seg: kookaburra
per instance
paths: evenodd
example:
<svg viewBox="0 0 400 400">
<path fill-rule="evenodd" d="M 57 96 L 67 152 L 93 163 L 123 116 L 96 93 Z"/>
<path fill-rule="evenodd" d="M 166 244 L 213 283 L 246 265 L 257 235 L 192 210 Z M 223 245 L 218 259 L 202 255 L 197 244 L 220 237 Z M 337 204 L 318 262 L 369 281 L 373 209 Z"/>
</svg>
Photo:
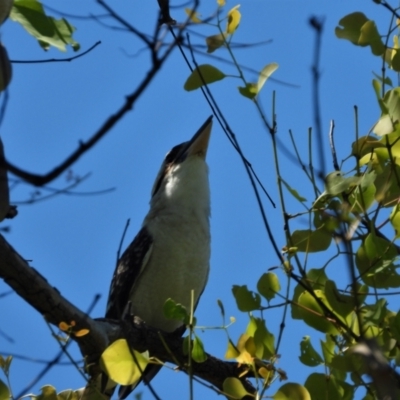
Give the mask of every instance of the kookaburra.
<svg viewBox="0 0 400 400">
<path fill-rule="evenodd" d="M 154 183 L 151 194 L 150 209 L 143 222 L 141 229 L 118 262 L 111 284 L 106 314 L 106 318 L 120 319 L 129 300 L 133 315 L 139 317 L 149 325 L 162 331 L 183 333 L 184 329 L 181 321 L 169 319 L 164 316 L 163 307 L 166 300 L 170 298 L 184 306 L 189 310 L 191 305 L 191 291 L 194 291 L 194 306 L 196 306 L 206 284 L 209 272 L 210 248 L 210 197 L 208 177 L 208 168 L 205 160 L 212 126 L 212 117 L 209 117 L 197 132 L 189 141 L 176 146 L 167 154 Z M 145 382 L 152 378 L 159 369 L 154 365 L 145 371 Z"/>
</svg>

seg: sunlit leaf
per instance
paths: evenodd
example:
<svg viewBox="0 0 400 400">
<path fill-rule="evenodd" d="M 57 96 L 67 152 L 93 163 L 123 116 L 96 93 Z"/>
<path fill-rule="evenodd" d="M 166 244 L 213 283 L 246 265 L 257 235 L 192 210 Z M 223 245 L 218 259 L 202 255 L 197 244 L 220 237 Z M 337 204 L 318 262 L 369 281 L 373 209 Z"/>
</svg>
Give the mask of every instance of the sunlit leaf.
<svg viewBox="0 0 400 400">
<path fill-rule="evenodd" d="M 271 397 L 275 400 L 311 400 L 311 396 L 307 389 L 303 386 L 299 384 L 295 383 L 286 383 L 278 389 L 278 391 Z"/>
<path fill-rule="evenodd" d="M 273 334 L 269 332 L 265 324 L 265 320 L 259 318 L 251 317 L 255 320 L 257 327 L 256 331 L 254 333 L 254 343 L 256 347 L 255 352 L 258 358 L 267 360 L 275 356 L 276 352 L 275 347 L 275 338 Z"/>
<path fill-rule="evenodd" d="M 271 272 L 267 272 L 262 275 L 257 284 L 257 289 L 259 293 L 269 301 L 274 298 L 277 292 L 279 292 L 280 288 L 279 280 L 276 274 L 275 274 Z"/>
<path fill-rule="evenodd" d="M 238 10 L 239 6 L 241 5 L 237 5 L 234 7 L 228 12 L 227 17 L 227 25 L 226 32 L 229 34 L 233 34 L 238 27 L 239 24 L 241 19 L 241 14 Z"/>
<path fill-rule="evenodd" d="M 261 70 L 258 81 L 257 86 L 257 93 L 259 93 L 262 88 L 267 80 L 272 74 L 272 73 L 278 69 L 278 64 L 274 62 L 267 65 Z"/>
<path fill-rule="evenodd" d="M 101 367 L 113 381 L 121 385 L 130 385 L 135 383 L 141 378 L 141 371 L 144 371 L 148 363 L 148 353 L 139 353 L 132 349 L 129 349 L 128 345 L 125 339 L 119 339 L 111 344 L 103 353 L 101 356 L 100 363 Z M 131 351 L 135 354 L 135 360 L 132 356 Z"/>
<path fill-rule="evenodd" d="M 64 322 L 60 322 L 58 326 L 61 331 L 65 331 L 65 332 L 69 330 L 71 327 L 71 326 Z"/>
<path fill-rule="evenodd" d="M 185 8 L 184 10 L 187 15 L 191 21 L 191 22 L 196 23 L 200 23 L 202 22 L 200 18 L 199 19 L 200 14 L 197 12 L 189 8 Z"/>
<path fill-rule="evenodd" d="M 240 353 L 239 352 L 235 347 L 231 340 L 228 340 L 228 344 L 227 349 L 224 356 L 227 359 L 233 359 L 238 357 Z"/>
<path fill-rule="evenodd" d="M 245 396 L 249 394 L 245 389 L 242 384 L 241 381 L 237 378 L 229 377 L 224 380 L 223 385 L 223 390 L 226 395 L 231 399 L 241 399 Z"/>
<path fill-rule="evenodd" d="M 325 311 L 317 301 L 308 291 L 304 291 L 299 297 L 298 301 L 300 308 L 300 313 L 304 322 L 310 326 L 324 333 L 338 334 L 338 331 L 336 327 L 333 322 L 329 320 L 325 315 Z M 323 291 L 321 290 L 313 290 L 317 298 L 330 309 L 329 304 Z"/>
<path fill-rule="evenodd" d="M 327 193 L 333 196 L 339 195 L 360 184 L 362 177 L 353 176 L 349 177 L 345 177 L 341 171 L 336 171 L 327 175 L 325 179 L 325 184 Z"/>
<path fill-rule="evenodd" d="M 257 91 L 257 84 L 253 83 L 247 83 L 245 87 L 238 87 L 239 92 L 245 97 L 246 97 L 252 100 L 253 99 L 254 99 L 258 92 Z"/>
<path fill-rule="evenodd" d="M 384 145 L 377 139 L 370 136 L 364 136 L 355 141 L 352 145 L 352 155 L 356 156 L 360 158 L 367 154 L 371 153 L 374 149 L 384 147 Z"/>
<path fill-rule="evenodd" d="M 74 336 L 77 337 L 82 337 L 86 335 L 90 332 L 89 329 L 81 329 L 81 330 L 74 332 Z"/>
<path fill-rule="evenodd" d="M 306 277 L 302 279 L 303 283 L 310 287 L 312 289 L 321 289 L 325 287 L 325 283 L 328 279 L 324 268 L 314 269 L 315 268 L 308 270 Z M 298 303 L 300 295 L 304 292 L 304 288 L 301 284 L 297 284 L 294 290 L 293 298 L 292 303 L 292 319 L 302 319 L 302 315 L 300 309 L 296 303 Z"/>
<path fill-rule="evenodd" d="M 197 67 L 191 74 L 187 79 L 183 88 L 188 91 L 194 90 L 199 88 L 205 84 L 209 84 L 221 80 L 227 76 L 218 69 L 211 65 L 207 64 L 204 64 Z"/>
<path fill-rule="evenodd" d="M 48 50 L 52 46 L 62 51 L 66 51 L 66 45 L 70 44 L 74 51 L 79 51 L 80 45 L 71 37 L 75 29 L 67 20 L 63 18 L 59 20 L 47 16 L 44 11 L 42 4 L 36 0 L 14 0 L 14 4 L 10 14 L 10 19 L 21 24 L 27 32 L 36 38 L 43 49 Z"/>
<path fill-rule="evenodd" d="M 346 39 L 352 42 L 353 44 L 361 46 L 370 46 L 374 55 L 381 55 L 385 52 L 385 47 L 383 43 L 374 21 L 370 20 L 361 12 L 354 12 L 342 18 L 339 22 L 340 26 L 335 28 L 335 33 L 338 38 Z"/>
<path fill-rule="evenodd" d="M 387 114 L 383 114 L 373 128 L 373 132 L 379 136 L 387 135 L 388 134 L 394 131 L 394 128 L 393 123 L 389 115 Z"/>
<path fill-rule="evenodd" d="M 219 7 L 221 7 L 225 6 L 226 2 L 225 0 L 217 0 L 217 3 Z"/>
<path fill-rule="evenodd" d="M 80 391 L 76 391 L 69 389 L 62 391 L 57 394 L 57 400 L 80 400 L 82 396 L 79 392 Z M 91 398 L 90 400 L 95 400 Z M 100 394 L 99 397 L 100 399 Z"/>
<path fill-rule="evenodd" d="M 58 400 L 56 391 L 54 387 L 50 385 L 44 385 L 46 386 L 41 387 L 41 394 L 37 395 L 35 400 Z"/>
<path fill-rule="evenodd" d="M 325 295 L 328 302 L 337 315 L 343 318 L 343 319 L 355 308 L 357 303 L 353 294 L 351 295 L 345 295 L 339 292 L 336 286 L 335 281 L 331 280 L 327 280 L 325 284 Z M 361 287 L 361 285 L 357 285 L 357 289 Z"/>
</svg>

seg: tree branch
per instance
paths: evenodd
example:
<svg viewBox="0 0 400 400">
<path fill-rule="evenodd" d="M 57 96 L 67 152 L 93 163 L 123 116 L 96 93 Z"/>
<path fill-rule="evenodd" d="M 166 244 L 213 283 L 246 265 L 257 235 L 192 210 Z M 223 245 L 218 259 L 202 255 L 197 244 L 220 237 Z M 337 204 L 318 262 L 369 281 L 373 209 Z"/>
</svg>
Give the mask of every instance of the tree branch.
<svg viewBox="0 0 400 400">
<path fill-rule="evenodd" d="M 126 338 L 132 347 L 141 352 L 149 350 L 150 354 L 165 362 L 173 363 L 184 369 L 187 362 L 187 355 L 183 355 L 183 338 L 171 334 L 163 333 L 156 329 L 150 327 L 136 318 L 122 321 L 115 321 L 103 319 L 94 320 L 65 299 L 58 290 L 50 285 L 47 281 L 38 271 L 31 267 L 27 263 L 0 234 L 0 277 L 21 297 L 45 317 L 48 322 L 56 326 L 63 322 L 70 324 L 73 320 L 75 323 L 74 330 L 88 329 L 89 333 L 81 337 L 75 337 L 72 333 L 71 337 L 79 346 L 82 354 L 90 366 L 90 374 L 95 377 L 100 371 L 98 363 L 101 354 L 110 343 L 120 338 Z M 246 366 L 240 366 L 235 362 L 224 362 L 208 354 L 207 360 L 202 363 L 193 363 L 192 367 L 194 375 L 208 382 L 220 391 L 222 391 L 224 380 L 229 377 L 239 378 L 248 392 L 255 393 L 255 389 L 248 380 L 239 376 L 246 370 Z M 253 377 L 249 373 L 247 377 Z"/>
</svg>

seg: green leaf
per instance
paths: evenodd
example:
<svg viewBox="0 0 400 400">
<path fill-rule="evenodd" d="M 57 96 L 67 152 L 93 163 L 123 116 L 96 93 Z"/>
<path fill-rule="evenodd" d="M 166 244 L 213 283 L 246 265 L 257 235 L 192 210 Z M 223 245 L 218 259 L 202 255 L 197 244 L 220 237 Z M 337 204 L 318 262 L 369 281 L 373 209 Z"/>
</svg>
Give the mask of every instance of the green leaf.
<svg viewBox="0 0 400 400">
<path fill-rule="evenodd" d="M 0 367 L 3 371 L 5 375 L 7 375 L 9 374 L 9 370 L 13 357 L 10 355 L 5 358 L 4 357 L 0 355 Z"/>
<path fill-rule="evenodd" d="M 259 293 L 269 301 L 274 298 L 276 293 L 280 291 L 280 287 L 279 280 L 276 274 L 275 274 L 271 272 L 267 272 L 269 273 L 264 273 L 259 280 L 257 284 L 257 289 Z"/>
<path fill-rule="evenodd" d="M 224 380 L 223 385 L 223 390 L 227 397 L 231 399 L 241 399 L 247 395 L 251 395 L 251 394 L 247 392 L 243 386 L 242 382 L 237 378 L 229 377 Z"/>
<path fill-rule="evenodd" d="M 342 399 L 344 392 L 343 388 L 340 386 L 333 375 L 329 376 L 321 373 L 313 373 L 306 379 L 305 386 L 308 390 L 311 396 L 311 398 L 316 400 L 323 399 Z M 323 396 L 320 395 L 323 394 Z"/>
<path fill-rule="evenodd" d="M 374 55 L 381 55 L 385 52 L 385 47 L 382 41 L 374 21 L 370 20 L 361 12 L 355 12 L 346 16 L 339 21 L 340 27 L 335 27 L 335 33 L 338 38 L 346 39 L 352 42 L 353 44 L 365 47 L 366 46 L 370 46 L 371 50 Z"/>
<path fill-rule="evenodd" d="M 233 285 L 232 292 L 234 296 L 239 310 L 245 312 L 247 312 L 259 309 L 261 305 L 261 298 L 258 294 L 248 290 L 246 285 L 241 286 Z"/>
<path fill-rule="evenodd" d="M 186 309 L 182 304 L 178 303 L 177 303 L 172 299 L 170 298 L 165 301 L 163 308 L 163 312 L 165 317 L 169 319 L 179 320 L 184 322 L 186 325 L 188 322 L 190 317 Z"/>
<path fill-rule="evenodd" d="M 359 186 L 352 192 L 348 199 L 351 206 L 350 212 L 354 213 L 364 213 L 374 204 L 375 200 L 376 188 L 373 182 L 376 178 L 376 174 L 373 170 L 372 172 L 364 175 L 365 179 L 361 181 Z M 368 181 L 370 183 L 367 185 Z"/>
<path fill-rule="evenodd" d="M 313 347 L 311 343 L 310 338 L 309 336 L 305 336 L 301 342 L 300 343 L 300 348 L 301 354 L 299 358 L 302 363 L 306 365 L 311 367 L 316 366 L 323 364 L 323 360 L 321 356 L 319 354 Z"/>
<path fill-rule="evenodd" d="M 238 87 L 238 89 L 241 95 L 252 100 L 254 99 L 258 92 L 257 91 L 257 84 L 253 83 L 247 83 L 245 87 Z"/>
<path fill-rule="evenodd" d="M 225 35 L 221 33 L 218 34 L 206 37 L 207 51 L 207 53 L 212 53 L 220 47 L 225 45 Z"/>
<path fill-rule="evenodd" d="M 257 86 L 257 94 L 259 93 L 262 88 L 269 77 L 277 70 L 279 66 L 277 63 L 274 62 L 267 65 L 261 70 L 258 81 Z"/>
<path fill-rule="evenodd" d="M 308 286 L 312 289 L 319 289 L 324 288 L 325 284 L 328 278 L 323 267 L 319 269 L 310 269 L 307 273 L 306 278 L 302 278 L 302 282 Z M 293 299 L 291 304 L 292 310 L 292 319 L 302 319 L 302 315 L 300 309 L 297 304 L 300 296 L 305 290 L 303 286 L 299 284 L 297 284 L 294 290 Z"/>
<path fill-rule="evenodd" d="M 149 361 L 148 353 L 139 353 L 132 349 L 129 349 L 126 339 L 119 339 L 111 344 L 102 354 L 100 360 L 100 365 L 102 369 L 112 380 L 121 385 L 130 385 L 136 383 L 141 377 L 141 371 L 144 371 Z M 135 354 L 135 360 L 132 356 L 131 351 Z"/>
<path fill-rule="evenodd" d="M 327 175 L 325 179 L 325 184 L 327 193 L 333 196 L 339 195 L 360 184 L 362 177 L 358 177 L 354 176 L 348 178 L 344 177 L 343 173 L 339 171 L 335 171 Z"/>
<path fill-rule="evenodd" d="M 217 303 L 220 309 L 223 320 L 225 317 L 225 311 L 224 306 L 221 300 L 219 299 L 217 299 Z"/>
<path fill-rule="evenodd" d="M 294 189 L 285 181 L 282 178 L 280 179 L 283 184 L 284 184 L 287 189 L 293 196 L 294 197 L 299 201 L 303 203 L 303 202 L 307 201 L 307 199 L 303 197 Z"/>
<path fill-rule="evenodd" d="M 383 100 L 388 110 L 388 114 L 392 120 L 393 124 L 398 124 L 400 120 L 400 88 L 396 86 L 396 88 L 389 90 L 385 95 Z"/>
<path fill-rule="evenodd" d="M 332 238 L 331 233 L 324 229 L 319 229 L 314 231 L 310 230 L 298 230 L 294 231 L 291 238 L 291 242 L 290 247 L 296 247 L 297 251 L 304 252 L 317 252 L 326 250 L 330 246 Z"/>
<path fill-rule="evenodd" d="M 281 386 L 278 390 L 272 397 L 275 400 L 311 400 L 310 394 L 306 387 L 296 383 L 290 383 L 290 382 Z"/>
<path fill-rule="evenodd" d="M 1 380 L 0 381 L 0 400 L 10 400 L 11 396 L 11 394 L 7 385 Z"/>
<path fill-rule="evenodd" d="M 269 332 L 266 326 L 264 319 L 254 317 L 250 317 L 250 321 L 246 330 L 246 334 L 253 338 L 255 347 L 254 351 L 250 352 L 254 357 L 254 355 L 260 359 L 268 360 L 276 354 L 275 345 L 275 339 L 273 334 Z"/>
<path fill-rule="evenodd" d="M 197 67 L 191 74 L 187 79 L 184 85 L 184 89 L 188 91 L 196 90 L 205 84 L 209 84 L 223 79 L 227 76 L 218 69 L 211 65 L 207 64 L 204 64 Z"/>
<path fill-rule="evenodd" d="M 339 333 L 335 325 L 326 318 L 325 312 L 315 298 L 309 292 L 305 291 L 299 296 L 300 313 L 304 322 L 310 326 L 324 333 L 338 334 Z M 314 290 L 316 297 L 330 309 L 329 304 L 323 291 L 321 290 Z"/>
<path fill-rule="evenodd" d="M 389 163 L 383 167 L 383 171 L 378 175 L 375 181 L 376 191 L 375 197 L 376 201 L 380 203 L 383 207 L 392 207 L 400 196 L 400 187 L 397 181 L 397 176 L 400 176 L 400 166 Z"/>
<path fill-rule="evenodd" d="M 334 350 L 336 345 L 335 342 L 330 334 L 326 334 L 326 339 L 325 341 L 321 340 L 320 342 L 323 356 L 324 358 L 324 362 L 329 366 L 334 355 L 335 355 Z"/>
<path fill-rule="evenodd" d="M 41 388 L 41 394 L 37 396 L 35 400 L 57 400 L 57 395 L 56 391 L 54 387 L 50 385 L 46 385 L 42 387 Z"/>
<path fill-rule="evenodd" d="M 385 239 L 369 233 L 357 251 L 356 256 L 356 265 L 360 274 L 361 278 L 368 285 L 377 288 L 381 288 L 398 287 L 400 284 L 400 277 L 396 271 L 396 267 L 393 263 L 397 255 L 396 247 L 391 243 Z"/>
<path fill-rule="evenodd" d="M 356 156 L 356 157 L 360 158 L 367 154 L 368 154 L 375 150 L 373 149 L 385 147 L 385 145 L 383 144 L 377 139 L 370 136 L 364 136 L 355 141 L 352 145 L 352 155 Z"/>
<path fill-rule="evenodd" d="M 57 394 L 57 400 L 80 400 L 81 398 L 81 394 L 78 392 L 80 391 L 76 391 L 69 389 L 67 389 Z M 100 395 L 99 396 L 100 398 Z"/>
<path fill-rule="evenodd" d="M 398 204 L 394 207 L 393 208 L 389 218 L 392 225 L 394 229 L 396 238 L 399 238 L 400 236 L 400 205 Z"/>
<path fill-rule="evenodd" d="M 192 358 L 195 362 L 200 363 L 204 362 L 207 360 L 207 356 L 204 350 L 204 346 L 200 338 L 196 335 L 194 335 L 194 338 L 192 346 Z"/>
<path fill-rule="evenodd" d="M 52 46 L 62 51 L 66 51 L 66 45 L 70 44 L 74 51 L 79 51 L 80 45 L 71 37 L 76 28 L 71 25 L 64 18 L 57 20 L 46 15 L 42 6 L 41 3 L 36 0 L 15 0 L 9 17 L 14 21 L 19 23 L 24 27 L 26 31 L 37 39 L 40 45 L 44 50 L 48 50 Z"/>
<path fill-rule="evenodd" d="M 354 295 L 346 295 L 342 294 L 337 290 L 336 283 L 332 280 L 327 280 L 325 284 L 325 295 L 328 302 L 337 315 L 343 318 L 343 321 L 347 315 L 350 314 L 357 304 L 354 298 Z M 358 284 L 358 288 L 362 287 Z"/>
</svg>

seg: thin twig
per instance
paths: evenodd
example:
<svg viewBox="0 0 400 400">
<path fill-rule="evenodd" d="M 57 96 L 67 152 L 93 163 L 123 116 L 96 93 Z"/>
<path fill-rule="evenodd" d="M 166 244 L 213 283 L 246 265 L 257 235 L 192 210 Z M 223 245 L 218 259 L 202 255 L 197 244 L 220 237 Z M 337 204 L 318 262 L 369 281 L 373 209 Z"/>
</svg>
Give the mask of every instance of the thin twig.
<svg viewBox="0 0 400 400">
<path fill-rule="evenodd" d="M 334 168 L 336 171 L 340 171 L 340 168 L 337 159 L 337 155 L 335 146 L 334 141 L 334 131 L 335 125 L 334 120 L 331 120 L 330 125 L 329 137 L 330 145 L 332 156 L 333 164 Z"/>
<path fill-rule="evenodd" d="M 30 64 L 39 63 L 60 62 L 69 62 L 79 58 L 87 54 L 93 50 L 96 47 L 101 44 L 101 41 L 97 41 L 97 42 L 84 52 L 78 54 L 78 55 L 67 58 L 56 58 L 41 60 L 10 60 L 11 63 L 20 64 Z"/>
</svg>

